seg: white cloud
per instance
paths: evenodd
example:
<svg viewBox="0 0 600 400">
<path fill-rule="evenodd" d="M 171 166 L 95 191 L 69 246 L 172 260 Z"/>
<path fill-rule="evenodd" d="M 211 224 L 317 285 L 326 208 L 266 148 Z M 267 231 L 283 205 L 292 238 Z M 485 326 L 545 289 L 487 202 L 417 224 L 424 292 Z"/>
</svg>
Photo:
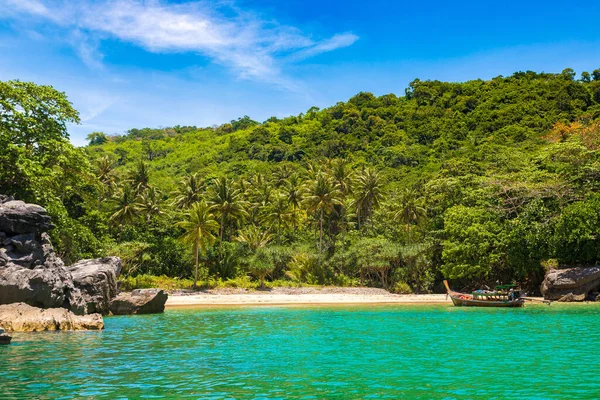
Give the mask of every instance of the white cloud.
<svg viewBox="0 0 600 400">
<path fill-rule="evenodd" d="M 292 54 L 289 58 L 290 60 L 297 61 L 309 58 L 323 53 L 350 46 L 356 42 L 360 38 L 352 33 L 336 34 L 329 39 L 324 40 L 312 46 Z"/>
<path fill-rule="evenodd" d="M 50 12 L 46 6 L 38 0 L 7 0 L 3 3 L 6 3 L 7 8 L 5 8 L 6 12 L 10 13 L 11 11 L 20 10 L 36 15 L 45 16 L 50 16 Z"/>
<path fill-rule="evenodd" d="M 219 64 L 232 69 L 239 77 L 274 83 L 294 91 L 297 86 L 281 73 L 283 62 L 295 62 L 343 47 L 351 46 L 359 37 L 351 33 L 338 34 L 324 40 L 315 40 L 295 27 L 281 25 L 276 22 L 264 20 L 249 12 L 242 11 L 231 5 L 225 6 L 221 3 L 196 1 L 182 4 L 170 4 L 155 0 L 112 0 L 67 2 L 52 0 L 0 0 L 0 8 L 10 7 L 11 12 L 7 14 L 6 18 L 21 18 L 28 16 L 43 18 L 71 31 L 70 38 L 81 59 L 92 68 L 101 68 L 102 56 L 98 51 L 97 38 L 114 38 L 140 46 L 150 52 L 158 53 L 181 52 L 194 52 L 204 55 Z M 227 8 L 227 14 L 223 13 L 223 6 Z"/>
</svg>

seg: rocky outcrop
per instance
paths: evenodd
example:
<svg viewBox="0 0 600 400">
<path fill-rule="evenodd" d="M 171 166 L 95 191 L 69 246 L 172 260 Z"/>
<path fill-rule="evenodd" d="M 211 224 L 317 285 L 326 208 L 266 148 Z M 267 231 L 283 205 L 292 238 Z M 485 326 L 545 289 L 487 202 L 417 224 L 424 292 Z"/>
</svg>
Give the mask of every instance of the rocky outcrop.
<svg viewBox="0 0 600 400">
<path fill-rule="evenodd" d="M 66 309 L 62 308 L 41 309 L 24 303 L 13 303 L 15 304 L 0 305 L 0 325 L 8 331 L 19 332 L 47 331 L 56 330 L 100 330 L 104 328 L 103 320 L 101 314 L 93 314 L 82 316 L 78 316 Z"/>
<path fill-rule="evenodd" d="M 46 231 L 53 228 L 50 219 L 45 209 L 39 206 L 17 201 L 2 195 L 0 199 L 0 304 L 8 304 L 18 302 L 24 302 L 36 307 L 47 308 L 65 307 L 78 314 L 86 314 L 85 303 L 79 290 L 75 288 L 71 275 L 61 260 L 54 251 L 49 236 Z"/>
<path fill-rule="evenodd" d="M 109 314 L 110 302 L 118 294 L 117 279 L 121 270 L 121 260 L 117 257 L 109 257 L 100 259 L 83 260 L 74 264 L 68 268 L 73 280 L 74 286 L 81 291 L 88 313 L 94 313 Z"/>
<path fill-rule="evenodd" d="M 0 207 L 0 231 L 4 232 L 11 235 L 46 232 L 53 228 L 50 218 L 44 208 L 37 205 L 25 203 L 21 201 L 5 198 Z"/>
<path fill-rule="evenodd" d="M 110 305 L 110 310 L 113 315 L 149 314 L 156 313 L 163 313 L 168 296 L 163 290 L 157 289 L 138 289 L 131 292 L 123 292 L 113 299 Z"/>
<path fill-rule="evenodd" d="M 582 301 L 586 299 L 591 292 L 597 291 L 600 287 L 600 266 L 592 267 L 580 267 L 552 270 L 547 273 L 541 287 L 541 291 L 544 297 L 549 300 L 572 301 Z"/>
</svg>

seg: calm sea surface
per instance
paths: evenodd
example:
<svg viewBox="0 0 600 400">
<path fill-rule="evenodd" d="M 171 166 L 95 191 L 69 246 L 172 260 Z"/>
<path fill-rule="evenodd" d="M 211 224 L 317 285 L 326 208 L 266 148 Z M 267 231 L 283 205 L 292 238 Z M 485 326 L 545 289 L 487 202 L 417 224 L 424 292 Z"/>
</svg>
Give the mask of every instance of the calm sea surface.
<svg viewBox="0 0 600 400">
<path fill-rule="evenodd" d="M 105 331 L 80 333 L 71 332 L 14 334 L 13 345 L 0 347 L 0 399 L 21 398 L 298 398 L 488 398 L 547 399 L 600 398 L 600 307 L 593 305 L 530 306 L 523 309 L 469 309 L 446 306 L 375 306 L 288 308 L 232 308 L 168 311 L 163 315 L 107 317 Z"/>
</svg>

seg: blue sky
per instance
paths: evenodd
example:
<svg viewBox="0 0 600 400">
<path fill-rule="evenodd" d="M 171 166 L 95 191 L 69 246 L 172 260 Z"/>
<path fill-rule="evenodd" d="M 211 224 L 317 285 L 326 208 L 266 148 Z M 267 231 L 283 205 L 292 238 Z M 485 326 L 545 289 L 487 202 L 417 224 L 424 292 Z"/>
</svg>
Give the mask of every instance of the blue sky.
<svg viewBox="0 0 600 400">
<path fill-rule="evenodd" d="M 368 1 L 292 0 L 137 1 L 133 0 L 0 0 L 0 80 L 17 79 L 52 85 L 67 94 L 81 114 L 83 124 L 69 127 L 72 142 L 81 146 L 89 132 L 122 133 L 131 128 L 183 125 L 211 126 L 245 115 L 261 121 L 273 116 L 281 117 L 302 112 L 313 106 L 326 107 L 362 91 L 403 94 L 405 88 L 413 78 L 458 81 L 507 75 L 519 70 L 554 72 L 570 67 L 578 72 L 600 68 L 600 31 L 597 27 L 600 2 L 587 2 L 583 5 L 566 7 L 568 3 L 552 1 L 516 1 L 412 2 L 373 0 Z"/>
</svg>

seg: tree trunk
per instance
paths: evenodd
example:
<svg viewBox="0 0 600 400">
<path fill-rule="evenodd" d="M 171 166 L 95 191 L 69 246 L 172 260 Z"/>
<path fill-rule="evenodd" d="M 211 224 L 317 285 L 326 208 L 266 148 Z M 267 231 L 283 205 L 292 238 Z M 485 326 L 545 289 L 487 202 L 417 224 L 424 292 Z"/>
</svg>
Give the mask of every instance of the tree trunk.
<svg viewBox="0 0 600 400">
<path fill-rule="evenodd" d="M 319 244 L 319 251 L 322 253 L 323 248 L 322 247 L 323 227 L 323 211 L 321 208 L 320 217 L 320 225 Z"/>
<path fill-rule="evenodd" d="M 219 264 L 221 267 L 222 255 L 222 246 L 224 227 L 224 223 L 225 217 L 222 213 L 220 230 L 219 239 L 219 253 L 218 258 Z"/>
<path fill-rule="evenodd" d="M 194 245 L 195 255 L 195 266 L 194 283 L 193 287 L 195 291 L 197 288 L 198 269 L 199 259 L 199 247 L 198 240 L 197 238 Z"/>
</svg>

